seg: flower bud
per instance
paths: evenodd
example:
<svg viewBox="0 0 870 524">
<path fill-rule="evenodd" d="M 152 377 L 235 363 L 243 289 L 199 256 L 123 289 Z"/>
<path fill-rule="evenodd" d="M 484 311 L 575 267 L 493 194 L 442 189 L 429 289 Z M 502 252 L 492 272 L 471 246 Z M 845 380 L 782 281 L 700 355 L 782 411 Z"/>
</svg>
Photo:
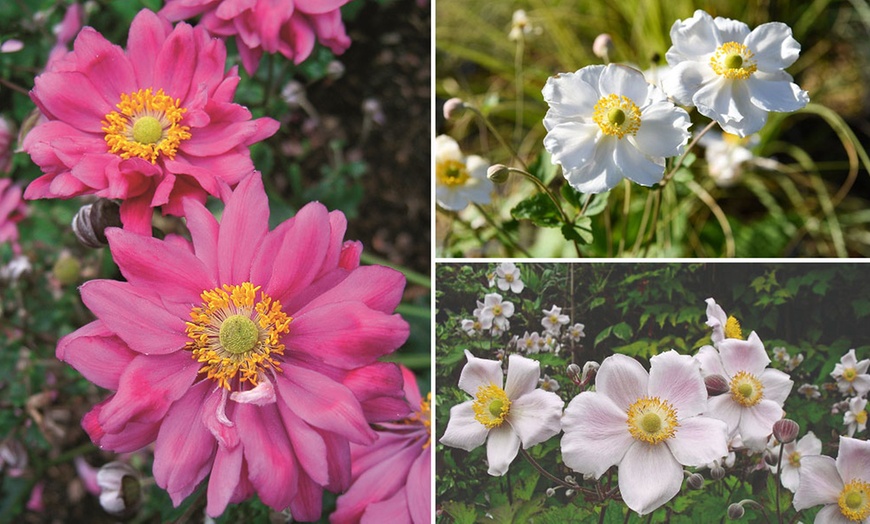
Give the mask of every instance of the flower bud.
<svg viewBox="0 0 870 524">
<path fill-rule="evenodd" d="M 551 488 L 547 488 L 546 493 L 547 497 L 552 497 L 555 495 L 556 491 L 554 488 L 550 487 Z"/>
<path fill-rule="evenodd" d="M 106 199 L 101 199 L 96 202 L 81 207 L 74 217 L 72 223 L 72 229 L 79 241 L 84 245 L 95 249 L 104 247 L 108 242 L 104 231 L 109 227 L 121 227 L 120 213 L 119 206 L 116 202 Z"/>
<path fill-rule="evenodd" d="M 726 473 L 725 469 L 717 462 L 714 467 L 710 469 L 710 475 L 713 480 L 720 480 L 724 478 Z"/>
<path fill-rule="evenodd" d="M 770 450 L 765 450 L 763 454 L 764 463 L 772 467 L 776 467 L 778 463 L 778 457 Z"/>
<path fill-rule="evenodd" d="M 688 476 L 686 483 L 689 488 L 694 490 L 698 490 L 703 489 L 705 479 L 701 474 L 697 473 L 693 473 Z"/>
<path fill-rule="evenodd" d="M 24 48 L 24 44 L 22 41 L 15 39 L 9 39 L 0 44 L 0 53 L 13 53 L 21 50 Z"/>
<path fill-rule="evenodd" d="M 575 385 L 579 385 L 581 380 L 582 369 L 575 363 L 573 363 L 568 365 L 566 372 L 569 378 Z"/>
<path fill-rule="evenodd" d="M 115 461 L 104 465 L 97 474 L 97 482 L 101 489 L 100 504 L 107 513 L 117 516 L 131 516 L 137 511 L 142 501 L 142 491 L 137 472 L 127 464 Z"/>
<path fill-rule="evenodd" d="M 593 44 L 593 54 L 598 57 L 604 59 L 605 61 L 609 61 L 609 55 L 614 51 L 614 46 L 612 38 L 609 34 L 604 33 L 597 36 Z"/>
<path fill-rule="evenodd" d="M 585 384 L 589 382 L 593 379 L 599 368 L 600 364 L 594 361 L 589 361 L 584 364 L 582 373 L 581 378 L 581 383 Z"/>
<path fill-rule="evenodd" d="M 717 374 L 704 377 L 705 385 L 709 396 L 715 396 L 723 394 L 730 391 L 730 386 L 726 378 Z"/>
<path fill-rule="evenodd" d="M 446 120 L 450 120 L 454 117 L 458 115 L 461 111 L 465 109 L 465 105 L 463 100 L 459 98 L 454 97 L 446 101 L 443 107 L 443 115 Z"/>
<path fill-rule="evenodd" d="M 745 511 L 740 503 L 734 503 L 729 506 L 727 512 L 729 519 L 734 520 L 741 519 L 744 515 Z"/>
<path fill-rule="evenodd" d="M 567 497 L 571 497 L 574 493 L 575 492 L 573 489 L 570 489 L 566 490 L 565 494 Z"/>
<path fill-rule="evenodd" d="M 509 173 L 509 168 L 502 164 L 496 164 L 489 167 L 487 171 L 487 178 L 492 182 L 496 184 L 500 184 L 504 183 L 508 180 L 510 172 Z"/>
<path fill-rule="evenodd" d="M 773 424 L 773 435 L 781 443 L 786 444 L 794 441 L 799 433 L 800 427 L 795 421 L 784 418 Z"/>
</svg>

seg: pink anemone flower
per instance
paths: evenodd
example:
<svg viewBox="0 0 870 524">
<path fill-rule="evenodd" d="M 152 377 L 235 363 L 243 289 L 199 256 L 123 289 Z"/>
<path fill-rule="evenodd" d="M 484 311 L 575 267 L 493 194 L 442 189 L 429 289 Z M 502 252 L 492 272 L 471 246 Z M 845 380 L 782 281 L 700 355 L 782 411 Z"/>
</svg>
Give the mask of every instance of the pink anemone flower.
<svg viewBox="0 0 870 524">
<path fill-rule="evenodd" d="M 237 45 L 245 70 L 252 76 L 256 70 L 263 52 L 273 54 L 278 52 L 298 65 L 312 53 L 316 40 L 328 47 L 336 54 L 342 54 L 351 44 L 341 19 L 340 7 L 350 0 L 168 0 L 160 13 L 171 20 L 182 20 L 201 15 L 200 24 L 213 34 L 224 37 L 235 36 Z"/>
<path fill-rule="evenodd" d="M 799 484 L 793 499 L 793 505 L 797 511 L 819 505 L 825 506 L 816 514 L 815 524 L 830 524 L 870 523 L 870 442 L 841 436 L 837 459 L 825 456 L 809 456 L 802 459 Z"/>
<path fill-rule="evenodd" d="M 85 415 L 82 423 L 92 440 L 103 449 L 129 453 L 154 442 L 153 477 L 178 506 L 208 474 L 207 514 L 219 516 L 229 503 L 241 501 L 256 493 L 265 504 L 280 511 L 289 507 L 295 520 L 310 521 L 320 518 L 322 490 L 345 491 L 351 486 L 350 443 L 372 444 L 378 436 L 369 424 L 400 419 L 408 414 L 399 367 L 376 359 L 396 350 L 408 338 L 409 326 L 394 310 L 403 295 L 404 275 L 384 266 L 359 266 L 361 244 L 342 240 L 347 226 L 345 216 L 312 202 L 270 232 L 268 201 L 258 172 L 244 179 L 227 200 L 220 224 L 195 198 L 183 202 L 192 242 L 170 234 L 164 241 L 111 227 L 107 232 L 110 250 L 126 281 L 94 280 L 81 285 L 82 301 L 98 319 L 60 340 L 56 354 L 95 384 L 115 392 Z"/>
<path fill-rule="evenodd" d="M 36 77 L 31 95 L 45 119 L 29 132 L 21 145 L 45 174 L 26 187 L 25 198 L 67 198 L 88 194 L 121 200 L 121 218 L 125 229 L 150 235 L 153 208 L 161 207 L 164 213 L 182 215 L 185 197 L 204 202 L 208 194 L 218 196 L 222 182 L 233 186 L 254 169 L 247 147 L 276 133 L 279 123 L 271 118 L 253 119 L 248 109 L 231 102 L 239 79 L 235 69 L 225 74 L 226 47 L 222 41 L 213 38 L 203 29 L 179 23 L 174 29 L 166 19 L 144 9 L 132 20 L 126 50 L 109 42 L 93 28 L 85 27 L 76 37 L 73 50 L 54 61 L 51 69 Z"/>
<path fill-rule="evenodd" d="M 17 225 L 26 215 L 26 207 L 21 197 L 22 191 L 20 187 L 12 184 L 11 179 L 0 179 L 0 245 L 9 242 L 14 253 L 21 254 L 21 249 L 18 242 L 19 236 Z"/>
<path fill-rule="evenodd" d="M 329 517 L 332 524 L 352 522 L 371 523 L 395 523 L 428 524 L 431 520 L 430 500 L 431 468 L 431 392 L 424 401 L 419 391 L 414 373 L 403 367 L 404 391 L 413 414 L 400 422 L 380 425 L 384 430 L 378 432 L 379 439 L 370 446 L 351 445 L 353 483 L 349 491 L 338 498 L 336 511 Z"/>
</svg>

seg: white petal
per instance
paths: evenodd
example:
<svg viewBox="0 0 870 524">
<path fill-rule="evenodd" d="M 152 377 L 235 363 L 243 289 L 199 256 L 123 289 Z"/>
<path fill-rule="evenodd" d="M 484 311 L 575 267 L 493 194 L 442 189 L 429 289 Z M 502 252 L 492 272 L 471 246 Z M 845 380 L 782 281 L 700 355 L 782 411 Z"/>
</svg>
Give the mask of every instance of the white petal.
<svg viewBox="0 0 870 524">
<path fill-rule="evenodd" d="M 649 374 L 637 360 L 622 354 L 614 354 L 603 360 L 596 377 L 596 391 L 608 397 L 622 412 L 627 413 L 630 406 L 639 399 L 648 395 L 648 388 Z"/>
<path fill-rule="evenodd" d="M 678 419 L 689 418 L 701 413 L 707 408 L 707 394 L 705 385 L 701 374 L 699 362 L 689 355 L 679 355 L 674 349 L 652 357 L 650 362 L 649 383 L 648 387 L 649 395 L 661 398 L 668 401 L 677 411 Z"/>
<path fill-rule="evenodd" d="M 840 510 L 838 504 L 829 504 L 820 510 L 816 516 L 814 523 L 827 524 L 855 524 L 855 521 L 849 519 L 844 516 Z M 863 522 L 866 524 L 866 520 Z"/>
<path fill-rule="evenodd" d="M 709 298 L 705 300 L 707 304 L 706 313 L 708 319 L 706 324 L 712 328 L 713 332 L 710 339 L 716 344 L 724 339 L 724 327 L 727 322 L 727 316 L 722 307 L 717 304 L 713 298 Z M 708 148 L 709 152 L 710 144 L 704 144 L 705 139 L 709 140 L 712 135 L 709 133 L 701 139 L 701 144 Z M 716 133 L 720 141 L 722 134 Z"/>
<path fill-rule="evenodd" d="M 676 107 L 668 101 L 649 106 L 642 111 L 641 124 L 634 138 L 640 151 L 647 155 L 655 157 L 665 157 L 677 156 L 689 140 L 690 134 L 687 128 L 692 124 L 685 110 Z"/>
<path fill-rule="evenodd" d="M 701 10 L 696 10 L 692 18 L 684 20 L 678 20 L 671 26 L 670 35 L 673 44 L 666 54 L 667 61 L 671 66 L 688 59 L 698 59 L 715 51 L 717 46 L 716 41 L 716 29 L 712 17 L 707 13 Z"/>
<path fill-rule="evenodd" d="M 870 482 L 870 441 L 855 439 L 841 436 L 838 456 L 836 460 L 836 464 L 842 478 L 850 480 L 859 479 L 865 482 Z"/>
<path fill-rule="evenodd" d="M 783 414 L 783 410 L 776 402 L 769 400 L 761 400 L 758 404 L 744 409 L 738 429 L 746 446 L 751 449 L 757 451 L 762 451 L 766 446 L 768 438 L 772 432 L 773 424 L 782 418 Z"/>
<path fill-rule="evenodd" d="M 507 419 L 518 435 L 525 449 L 552 438 L 561 431 L 561 419 L 564 403 L 560 397 L 555 393 L 537 389 L 513 401 Z"/>
<path fill-rule="evenodd" d="M 732 377 L 742 370 L 756 377 L 760 376 L 770 362 L 770 359 L 765 350 L 762 342 L 753 331 L 747 340 L 731 339 L 726 339 L 721 342 L 718 347 L 724 368 L 728 376 Z"/>
<path fill-rule="evenodd" d="M 514 293 L 520 293 L 522 292 L 524 288 L 524 284 L 522 280 L 517 280 L 515 279 L 511 284 L 511 291 Z"/>
<path fill-rule="evenodd" d="M 557 119 L 579 117 L 589 118 L 592 114 L 594 106 L 601 97 L 596 89 L 600 72 L 595 73 L 604 66 L 592 66 L 592 69 L 585 68 L 575 73 L 562 73 L 548 79 L 542 91 L 543 97 L 551 109 L 550 113 Z"/>
<path fill-rule="evenodd" d="M 445 445 L 470 451 L 478 447 L 484 443 L 487 437 L 488 429 L 482 424 L 474 418 L 475 414 L 472 407 L 473 401 L 468 401 L 452 407 L 450 411 L 450 418 L 444 434 L 439 441 Z"/>
<path fill-rule="evenodd" d="M 619 140 L 615 152 L 615 162 L 621 171 L 623 176 L 641 185 L 649 187 L 660 181 L 664 174 L 664 159 L 660 157 L 653 158 L 648 156 L 643 153 L 633 144 L 628 140 Z"/>
<path fill-rule="evenodd" d="M 453 211 L 460 211 L 466 208 L 469 204 L 469 200 L 463 193 L 453 188 L 449 188 L 445 186 L 437 185 L 436 188 L 436 201 L 442 208 Z"/>
<path fill-rule="evenodd" d="M 801 462 L 801 468 L 800 483 L 793 499 L 793 505 L 798 511 L 821 504 L 836 504 L 840 493 L 844 487 L 844 483 L 838 472 L 834 459 L 825 456 L 804 457 Z"/>
<path fill-rule="evenodd" d="M 710 82 L 704 84 L 694 95 L 692 101 L 700 113 L 717 121 L 722 125 L 735 121 L 739 121 L 743 118 L 735 102 L 732 92 L 735 81 L 718 76 Z M 746 103 L 751 103 L 747 96 Z"/>
<path fill-rule="evenodd" d="M 695 358 L 700 362 L 702 374 L 705 376 L 718 375 L 723 376 L 726 380 L 729 378 L 722 365 L 720 354 L 714 347 L 709 345 L 707 346 L 703 346 L 695 356 Z"/>
<path fill-rule="evenodd" d="M 694 61 L 686 61 L 675 65 L 662 80 L 662 89 L 679 104 L 685 106 L 694 106 L 694 95 L 704 86 L 719 79 L 708 64 Z"/>
<path fill-rule="evenodd" d="M 537 387 L 540 376 L 540 363 L 535 360 L 527 358 L 517 354 L 510 354 L 509 359 L 507 376 L 504 390 L 510 400 L 513 401 L 531 392 Z"/>
<path fill-rule="evenodd" d="M 803 456 L 807 456 L 820 455 L 822 450 L 822 443 L 820 439 L 814 435 L 813 431 L 809 431 L 806 435 L 799 440 L 794 449 L 799 452 L 803 458 Z"/>
<path fill-rule="evenodd" d="M 749 34 L 743 42 L 752 52 L 759 70 L 768 72 L 772 72 L 786 68 L 793 64 L 798 58 L 801 46 L 792 36 L 792 29 L 787 25 L 780 22 L 770 22 L 758 26 Z"/>
<path fill-rule="evenodd" d="M 463 156 L 457 142 L 452 137 L 445 135 L 440 135 L 436 137 L 435 150 L 435 160 L 437 164 L 448 160 L 463 162 Z"/>
<path fill-rule="evenodd" d="M 619 466 L 618 474 L 620 493 L 627 506 L 641 515 L 648 514 L 673 498 L 679 491 L 682 484 L 683 475 L 682 468 L 665 445 L 651 445 L 637 440 L 628 450 Z"/>
<path fill-rule="evenodd" d="M 514 304 L 510 302 L 505 302 L 503 303 L 502 304 L 502 315 L 505 317 L 511 317 L 513 314 L 515 310 Z"/>
<path fill-rule="evenodd" d="M 808 93 L 802 90 L 794 83 L 787 81 L 768 81 L 751 77 L 746 81 L 752 103 L 762 109 L 767 111 L 790 112 L 798 110 L 806 106 L 809 101 Z"/>
<path fill-rule="evenodd" d="M 744 408 L 733 400 L 729 392 L 718 396 L 709 398 L 708 403 L 708 409 L 705 415 L 724 421 L 728 427 L 729 436 L 733 436 L 740 424 L 742 413 Z"/>
<path fill-rule="evenodd" d="M 552 127 L 548 127 L 549 131 L 543 141 L 545 149 L 551 153 L 551 161 L 555 164 L 561 164 L 566 171 L 583 165 L 590 161 L 595 152 L 596 138 L 600 130 L 597 124 L 572 121 L 566 121 Z M 545 118 L 545 127 L 549 120 Z"/>
<path fill-rule="evenodd" d="M 768 112 L 753 104 L 750 98 L 747 85 L 743 82 L 741 83 L 735 83 L 732 95 L 734 97 L 733 104 L 735 108 L 735 113 L 739 115 L 743 119 L 724 122 L 721 120 L 718 121 L 723 130 L 729 133 L 742 137 L 748 136 L 761 130 L 764 126 L 767 120 Z"/>
<path fill-rule="evenodd" d="M 471 178 L 479 182 L 486 182 L 490 184 L 487 177 L 487 173 L 490 163 L 485 159 L 477 155 L 471 155 L 466 158 L 465 164 Z"/>
<path fill-rule="evenodd" d="M 764 387 L 763 394 L 763 398 L 774 401 L 781 406 L 790 393 L 794 383 L 787 374 L 779 370 L 773 369 L 766 369 L 759 377 Z"/>
<path fill-rule="evenodd" d="M 666 443 L 676 460 L 682 465 L 697 467 L 703 466 L 728 455 L 727 432 L 727 425 L 723 421 L 708 417 L 699 416 L 681 420 L 680 425 L 672 438 L 668 439 Z"/>
<path fill-rule="evenodd" d="M 648 97 L 648 91 L 650 87 L 641 72 L 628 66 L 617 64 L 608 64 L 601 74 L 598 85 L 600 93 L 605 96 L 610 94 L 614 94 L 627 97 L 638 106 L 644 105 Z"/>
<path fill-rule="evenodd" d="M 568 169 L 563 168 L 563 175 L 572 187 L 585 194 L 594 194 L 608 191 L 617 185 L 622 179 L 622 171 L 614 164 L 614 152 L 617 138 L 604 136 L 600 138 L 596 144 L 593 155 L 590 161 L 583 165 Z"/>
<path fill-rule="evenodd" d="M 479 386 L 485 387 L 494 384 L 499 387 L 502 387 L 503 379 L 501 364 L 497 361 L 474 357 L 470 351 L 464 350 L 468 361 L 462 370 L 458 384 L 459 388 L 473 396 L 477 394 Z"/>
<path fill-rule="evenodd" d="M 570 402 L 566 408 L 561 422 L 564 434 L 561 440 L 561 450 L 564 463 L 573 470 L 585 474 L 593 474 L 597 479 L 612 466 L 619 463 L 630 446 L 635 441 L 628 431 L 626 412 L 621 410 L 611 401 L 599 392 L 582 392 Z"/>
<path fill-rule="evenodd" d="M 750 30 L 747 24 L 736 20 L 717 17 L 713 20 L 717 30 L 717 45 L 721 45 L 730 42 L 742 43 L 746 37 L 750 34 Z"/>
<path fill-rule="evenodd" d="M 870 391 L 870 378 L 867 374 L 858 375 L 852 382 L 852 386 L 855 390 L 857 395 L 861 396 L 864 395 Z"/>
<path fill-rule="evenodd" d="M 783 470 L 780 477 L 782 486 L 794 493 L 798 488 L 800 481 L 800 476 L 799 469 L 791 466 L 786 455 L 783 455 Z"/>
<path fill-rule="evenodd" d="M 520 439 L 507 423 L 500 426 L 489 431 L 489 436 L 487 442 L 487 460 L 489 465 L 488 474 L 495 476 L 503 476 L 508 470 L 509 466 L 516 456 L 519 449 Z"/>
</svg>

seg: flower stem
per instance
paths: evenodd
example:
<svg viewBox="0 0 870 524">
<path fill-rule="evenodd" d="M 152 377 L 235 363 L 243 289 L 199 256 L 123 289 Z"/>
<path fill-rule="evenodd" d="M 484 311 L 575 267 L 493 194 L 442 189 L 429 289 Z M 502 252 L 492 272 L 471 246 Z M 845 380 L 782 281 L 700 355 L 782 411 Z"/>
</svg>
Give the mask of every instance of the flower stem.
<svg viewBox="0 0 870 524">
<path fill-rule="evenodd" d="M 516 242 L 507 232 L 503 230 L 487 212 L 477 203 L 473 203 L 473 205 L 483 217 L 489 225 L 493 227 L 501 238 L 509 244 L 512 248 L 517 250 L 524 254 L 527 258 L 532 258 L 532 255 Z"/>
<path fill-rule="evenodd" d="M 524 448 L 520 447 L 520 452 L 533 467 L 542 475 L 558 485 L 577 491 L 587 492 L 587 490 L 580 488 L 577 485 L 568 483 L 545 470 Z"/>
<path fill-rule="evenodd" d="M 703 128 L 701 132 L 693 138 L 682 154 L 677 160 L 671 169 L 663 178 L 659 185 L 661 188 L 665 186 L 675 174 L 682 164 L 684 160 L 690 151 L 705 134 L 715 126 L 716 122 L 715 120 L 710 122 L 707 126 Z"/>
<path fill-rule="evenodd" d="M 776 504 L 778 523 L 781 524 L 783 523 L 781 511 L 780 499 L 781 483 L 780 479 L 782 466 L 782 460 L 784 452 L 784 448 L 785 444 L 781 443 L 779 453 L 777 465 L 776 478 Z"/>
<path fill-rule="evenodd" d="M 524 111 L 523 106 L 524 101 L 523 90 L 523 66 L 524 44 L 524 38 L 521 30 L 517 43 L 515 57 L 515 83 L 516 89 L 515 124 L 513 140 L 518 146 L 521 140 L 523 120 L 522 116 Z"/>
<path fill-rule="evenodd" d="M 524 169 L 528 170 L 527 166 L 517 153 L 504 139 L 488 118 L 479 110 L 473 106 L 469 105 L 466 105 L 466 109 L 472 112 L 479 117 L 493 134 L 499 142 L 501 146 L 505 148 L 510 153 L 511 157 L 517 161 Z"/>
</svg>

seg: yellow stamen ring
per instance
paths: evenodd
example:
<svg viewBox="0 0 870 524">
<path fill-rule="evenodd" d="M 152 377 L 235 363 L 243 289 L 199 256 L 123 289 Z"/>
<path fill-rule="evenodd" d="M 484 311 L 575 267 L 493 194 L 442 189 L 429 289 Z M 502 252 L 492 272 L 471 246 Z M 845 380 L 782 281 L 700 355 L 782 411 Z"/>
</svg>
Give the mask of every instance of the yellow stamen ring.
<svg viewBox="0 0 870 524">
<path fill-rule="evenodd" d="M 475 413 L 475 419 L 485 426 L 489 429 L 501 426 L 510 410 L 511 402 L 508 398 L 504 390 L 492 383 L 488 386 L 480 386 L 475 397 L 472 407 Z"/>
<path fill-rule="evenodd" d="M 843 516 L 852 521 L 860 522 L 870 516 L 870 483 L 855 479 L 845 485 L 838 499 L 838 505 Z"/>
<path fill-rule="evenodd" d="M 630 406 L 627 412 L 627 421 L 629 432 L 634 438 L 654 445 L 673 437 L 676 430 L 679 426 L 676 409 L 668 402 L 657 397 L 642 397 Z"/>
<path fill-rule="evenodd" d="M 635 135 L 641 124 L 641 112 L 637 105 L 628 97 L 614 94 L 610 94 L 599 99 L 593 109 L 593 119 L 604 134 L 623 138 L 626 134 Z"/>
<path fill-rule="evenodd" d="M 763 399 L 763 391 L 764 387 L 760 380 L 753 375 L 745 371 L 741 371 L 732 378 L 730 385 L 730 389 L 732 397 L 735 401 L 743 406 L 748 407 L 754 406 Z"/>
<path fill-rule="evenodd" d="M 845 367 L 842 373 L 842 378 L 849 382 L 853 382 L 857 376 L 857 370 L 853 367 Z"/>
<path fill-rule="evenodd" d="M 710 57 L 710 65 L 716 74 L 723 76 L 729 79 L 740 79 L 744 80 L 757 71 L 757 66 L 751 50 L 745 45 L 734 42 L 727 42 L 718 48 L 714 54 Z"/>
<path fill-rule="evenodd" d="M 436 168 L 436 178 L 440 184 L 450 187 L 464 186 L 470 177 L 466 165 L 462 162 L 455 160 L 448 160 L 437 163 Z"/>
<path fill-rule="evenodd" d="M 191 340 L 185 347 L 192 352 L 192 358 L 203 364 L 199 371 L 226 389 L 230 389 L 235 378 L 256 386 L 261 372 L 270 368 L 276 372 L 282 371 L 274 355 L 283 355 L 284 346 L 280 341 L 281 335 L 288 333 L 292 319 L 282 311 L 280 302 L 263 293 L 258 294 L 260 287 L 247 282 L 240 285 L 227 285 L 201 293 L 202 306 L 192 308 L 190 314 L 192 321 L 186 323 L 186 333 Z"/>
<path fill-rule="evenodd" d="M 153 165 L 161 154 L 173 160 L 181 141 L 191 138 L 188 126 L 178 125 L 187 109 L 180 107 L 181 99 L 174 99 L 167 95 L 160 88 L 156 93 L 152 93 L 152 88 L 138 90 L 130 94 L 122 93 L 121 100 L 116 106 L 118 110 L 107 114 L 102 122 L 102 130 L 106 133 L 104 137 L 110 152 L 118 154 L 125 159 L 137 157 L 150 161 Z"/>
<path fill-rule="evenodd" d="M 725 338 L 743 339 L 741 327 L 739 321 L 733 316 L 729 316 L 726 321 L 724 332 Z"/>
</svg>

